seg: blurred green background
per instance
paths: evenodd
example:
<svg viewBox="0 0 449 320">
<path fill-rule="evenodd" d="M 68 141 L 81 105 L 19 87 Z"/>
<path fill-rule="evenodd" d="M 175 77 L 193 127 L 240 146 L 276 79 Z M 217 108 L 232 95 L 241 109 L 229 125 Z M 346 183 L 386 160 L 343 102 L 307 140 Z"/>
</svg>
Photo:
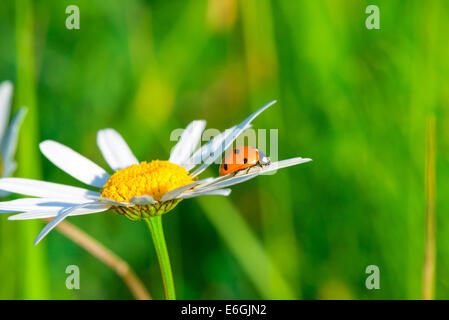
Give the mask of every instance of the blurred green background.
<svg viewBox="0 0 449 320">
<path fill-rule="evenodd" d="M 234 187 L 229 198 L 213 197 L 185 201 L 163 218 L 179 299 L 252 299 L 256 298 L 351 299 L 421 299 L 425 235 L 425 211 L 426 117 L 436 115 L 437 179 L 436 228 L 436 298 L 449 298 L 449 204 L 445 201 L 449 190 L 449 81 L 448 1 L 275 0 L 105 1 L 54 1 L 9 0 L 0 2 L 0 80 L 12 80 L 15 86 L 14 109 L 25 104 L 31 109 L 24 124 L 18 154 L 19 168 L 16 175 L 81 186 L 77 181 L 56 168 L 37 151 L 38 142 L 47 138 L 60 141 L 107 168 L 95 142 L 96 131 L 111 126 L 122 134 L 140 160 L 167 159 L 173 143 L 169 141 L 170 132 L 196 119 L 206 119 L 210 128 L 224 129 L 236 124 L 265 103 L 276 98 L 279 102 L 254 121 L 255 128 L 279 128 L 279 159 L 298 156 L 313 158 L 314 162 L 285 169 L 272 176 L 261 177 Z M 26 298 L 77 299 L 133 299 L 128 289 L 114 272 L 55 230 L 35 248 L 32 241 L 44 224 L 40 221 L 7 221 L 7 215 L 0 215 L 0 299 Z M 162 298 L 162 286 L 154 249 L 144 222 L 132 222 L 111 212 L 68 218 L 129 262 L 155 298 Z M 67 290 L 65 268 L 74 263 L 81 270 L 81 290 Z M 380 290 L 365 289 L 365 268 L 372 263 L 380 268 Z M 80 30 L 69 30 L 65 28 L 66 6 L 73 4 L 80 6 Z M 379 5 L 381 30 L 366 30 L 366 8 L 370 3 Z M 218 174 L 217 165 L 201 176 Z"/>
</svg>

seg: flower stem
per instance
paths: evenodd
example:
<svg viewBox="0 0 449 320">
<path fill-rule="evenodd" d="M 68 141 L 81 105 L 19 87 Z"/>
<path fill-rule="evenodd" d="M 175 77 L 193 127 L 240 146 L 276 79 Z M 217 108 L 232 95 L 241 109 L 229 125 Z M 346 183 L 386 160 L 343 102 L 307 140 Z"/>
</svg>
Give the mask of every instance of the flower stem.
<svg viewBox="0 0 449 320">
<path fill-rule="evenodd" d="M 145 219 L 146 222 L 151 234 L 157 255 L 163 281 L 165 300 L 175 300 L 176 298 L 173 278 L 171 266 L 167 248 L 163 230 L 161 216 L 157 216 Z"/>
</svg>

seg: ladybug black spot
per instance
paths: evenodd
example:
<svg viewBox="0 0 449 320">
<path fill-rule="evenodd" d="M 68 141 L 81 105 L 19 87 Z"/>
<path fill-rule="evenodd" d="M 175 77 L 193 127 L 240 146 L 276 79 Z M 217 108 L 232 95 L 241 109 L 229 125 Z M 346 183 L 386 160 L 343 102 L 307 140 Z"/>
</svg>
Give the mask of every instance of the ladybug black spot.
<svg viewBox="0 0 449 320">
<path fill-rule="evenodd" d="M 248 159 L 246 158 L 244 158 L 244 163 L 245 165 L 248 161 Z"/>
<path fill-rule="evenodd" d="M 239 154 L 240 150 L 236 149 L 234 149 L 234 153 L 237 154 Z"/>
<path fill-rule="evenodd" d="M 226 163 L 225 162 L 224 166 L 223 166 L 225 171 L 229 170 L 228 169 L 228 167 Z"/>
</svg>

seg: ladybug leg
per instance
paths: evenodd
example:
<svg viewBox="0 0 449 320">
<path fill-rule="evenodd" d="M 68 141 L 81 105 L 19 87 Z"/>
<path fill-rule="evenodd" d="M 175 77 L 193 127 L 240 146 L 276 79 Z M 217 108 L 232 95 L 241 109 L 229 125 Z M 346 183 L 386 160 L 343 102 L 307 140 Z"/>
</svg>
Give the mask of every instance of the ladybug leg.
<svg viewBox="0 0 449 320">
<path fill-rule="evenodd" d="M 247 168 L 248 169 L 243 169 L 246 170 L 246 174 L 250 173 L 254 169 L 261 164 L 258 163 L 254 165 Z"/>
<path fill-rule="evenodd" d="M 271 163 L 264 164 L 260 162 L 257 163 L 258 167 L 261 167 L 259 168 L 263 169 L 269 165 Z"/>
</svg>

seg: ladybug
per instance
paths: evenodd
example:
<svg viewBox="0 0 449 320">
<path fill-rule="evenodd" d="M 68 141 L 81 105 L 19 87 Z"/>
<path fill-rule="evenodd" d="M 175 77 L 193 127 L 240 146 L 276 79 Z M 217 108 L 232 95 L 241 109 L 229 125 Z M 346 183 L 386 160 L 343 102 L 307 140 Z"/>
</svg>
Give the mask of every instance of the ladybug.
<svg viewBox="0 0 449 320">
<path fill-rule="evenodd" d="M 235 148 L 231 153 L 230 153 L 224 157 L 219 169 L 219 175 L 224 176 L 229 174 L 238 172 L 246 169 L 247 174 L 251 169 L 257 166 L 261 168 L 270 164 L 271 164 L 271 160 L 262 152 L 254 148 L 246 146 Z"/>
</svg>

